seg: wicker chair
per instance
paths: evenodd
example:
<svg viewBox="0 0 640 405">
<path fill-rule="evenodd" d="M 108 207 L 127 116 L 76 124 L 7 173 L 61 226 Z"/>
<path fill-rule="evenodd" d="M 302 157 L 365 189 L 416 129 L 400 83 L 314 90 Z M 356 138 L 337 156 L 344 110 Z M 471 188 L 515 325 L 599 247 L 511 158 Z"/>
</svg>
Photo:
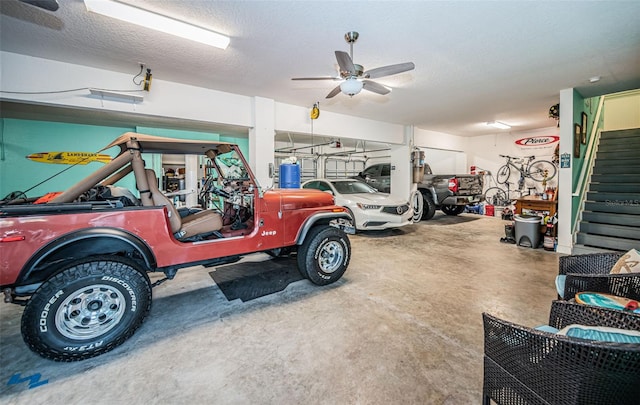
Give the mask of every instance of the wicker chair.
<svg viewBox="0 0 640 405">
<path fill-rule="evenodd" d="M 566 275 L 564 294 L 564 299 L 570 299 L 574 297 L 576 293 L 588 291 L 607 293 L 636 300 L 640 300 L 640 273 L 622 274 L 609 274 L 611 269 L 617 261 L 624 253 L 596 253 L 577 255 L 561 256 L 559 259 L 559 275 Z"/>
<path fill-rule="evenodd" d="M 483 404 L 489 405 L 492 400 L 501 405 L 552 404 L 587 404 L 638 405 L 640 398 L 640 344 L 601 342 L 564 336 L 516 325 L 483 312 L 484 328 L 484 365 Z M 623 329 L 640 330 L 640 315 L 628 312 L 581 305 L 565 301 L 553 301 L 549 325 L 559 329 L 571 324 L 614 327 Z"/>
</svg>

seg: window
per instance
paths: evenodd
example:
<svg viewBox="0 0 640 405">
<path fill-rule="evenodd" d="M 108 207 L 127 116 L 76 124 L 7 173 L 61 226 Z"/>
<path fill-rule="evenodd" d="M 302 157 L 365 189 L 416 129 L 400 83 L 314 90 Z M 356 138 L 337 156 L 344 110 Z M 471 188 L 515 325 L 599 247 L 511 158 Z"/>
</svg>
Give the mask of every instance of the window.
<svg viewBox="0 0 640 405">
<path fill-rule="evenodd" d="M 363 173 L 366 176 L 377 177 L 377 175 L 379 172 L 379 167 L 378 165 L 374 165 L 364 170 Z"/>
<path fill-rule="evenodd" d="M 383 164 L 381 170 L 381 176 L 390 176 L 390 164 Z"/>
<path fill-rule="evenodd" d="M 319 180 L 317 189 L 321 190 L 322 191 L 332 191 L 331 187 L 325 182 Z"/>
<path fill-rule="evenodd" d="M 316 181 L 312 181 L 308 183 L 307 183 L 302 186 L 302 188 L 309 189 L 319 189 L 318 183 L 320 182 Z"/>
</svg>

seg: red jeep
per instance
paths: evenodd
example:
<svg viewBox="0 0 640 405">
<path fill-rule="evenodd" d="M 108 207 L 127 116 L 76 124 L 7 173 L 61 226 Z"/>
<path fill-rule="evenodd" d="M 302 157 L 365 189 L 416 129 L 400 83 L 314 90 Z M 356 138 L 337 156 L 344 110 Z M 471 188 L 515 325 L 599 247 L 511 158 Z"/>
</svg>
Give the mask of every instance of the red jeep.
<svg viewBox="0 0 640 405">
<path fill-rule="evenodd" d="M 167 279 L 173 279 L 178 269 L 196 265 L 207 267 L 233 262 L 248 253 L 267 252 L 273 255 L 296 252 L 299 271 L 314 284 L 325 285 L 336 281 L 344 274 L 350 259 L 350 242 L 345 233 L 354 232 L 344 208 L 335 205 L 331 195 L 320 191 L 297 189 L 261 190 L 238 146 L 231 143 L 173 139 L 134 133 L 125 133 L 103 149 L 119 146 L 121 151 L 112 161 L 65 191 L 32 198 L 23 197 L 0 201 L 0 284 L 7 302 L 25 305 L 21 325 L 23 339 L 32 350 L 46 358 L 62 361 L 82 360 L 111 350 L 128 339 L 142 323 L 150 308 L 152 296 L 148 272 L 163 272 Z M 208 158 L 209 173 L 199 195 L 205 209 L 179 210 L 158 188 L 158 178 L 153 170 L 146 168 L 141 156 L 142 151 L 152 153 L 185 154 L 205 154 Z M 128 190 L 113 185 L 133 171 L 139 199 Z"/>
</svg>

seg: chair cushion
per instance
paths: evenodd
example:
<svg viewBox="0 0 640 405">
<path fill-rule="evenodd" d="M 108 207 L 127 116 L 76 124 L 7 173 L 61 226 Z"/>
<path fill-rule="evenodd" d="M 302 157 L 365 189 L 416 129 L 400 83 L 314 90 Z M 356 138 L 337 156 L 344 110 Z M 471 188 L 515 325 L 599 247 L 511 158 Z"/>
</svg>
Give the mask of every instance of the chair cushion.
<svg viewBox="0 0 640 405">
<path fill-rule="evenodd" d="M 635 331 L 608 327 L 594 326 L 589 326 L 572 324 L 558 331 L 558 334 L 577 338 L 610 342 L 619 343 L 631 343 L 640 344 L 640 331 Z"/>
<path fill-rule="evenodd" d="M 539 325 L 541 326 L 537 326 L 535 329 L 540 331 L 549 333 L 553 333 L 555 334 L 559 332 L 559 329 L 553 327 L 548 325 Z"/>
<path fill-rule="evenodd" d="M 627 273 L 640 272 L 640 253 L 637 249 L 632 249 L 627 252 L 621 256 L 611 269 L 610 274 L 623 274 Z"/>
<path fill-rule="evenodd" d="M 566 275 L 558 275 L 557 277 L 556 275 L 555 283 L 558 295 L 560 297 L 565 300 L 564 293 L 565 289 Z"/>
<path fill-rule="evenodd" d="M 610 294 L 593 292 L 580 292 L 575 294 L 575 301 L 580 304 L 600 307 L 618 310 L 628 310 L 628 311 L 640 314 L 640 308 L 638 308 L 638 302 L 634 300 Z"/>
</svg>

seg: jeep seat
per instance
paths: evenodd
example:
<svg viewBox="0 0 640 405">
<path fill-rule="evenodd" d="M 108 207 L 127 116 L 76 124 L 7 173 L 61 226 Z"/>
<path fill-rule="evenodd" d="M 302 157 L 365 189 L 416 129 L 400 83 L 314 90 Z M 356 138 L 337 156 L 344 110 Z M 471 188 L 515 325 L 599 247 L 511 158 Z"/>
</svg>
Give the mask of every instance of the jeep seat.
<svg viewBox="0 0 640 405">
<path fill-rule="evenodd" d="M 172 231 L 177 239 L 184 239 L 201 234 L 208 234 L 219 230 L 223 227 L 222 217 L 219 213 L 212 210 L 202 210 L 182 218 L 169 198 L 164 195 L 158 188 L 158 180 L 154 171 L 150 169 L 145 169 L 146 179 L 151 201 L 145 204 L 144 201 L 149 199 L 143 199 L 143 205 L 158 206 L 163 206 L 167 208 L 168 212 L 168 217 Z"/>
</svg>

